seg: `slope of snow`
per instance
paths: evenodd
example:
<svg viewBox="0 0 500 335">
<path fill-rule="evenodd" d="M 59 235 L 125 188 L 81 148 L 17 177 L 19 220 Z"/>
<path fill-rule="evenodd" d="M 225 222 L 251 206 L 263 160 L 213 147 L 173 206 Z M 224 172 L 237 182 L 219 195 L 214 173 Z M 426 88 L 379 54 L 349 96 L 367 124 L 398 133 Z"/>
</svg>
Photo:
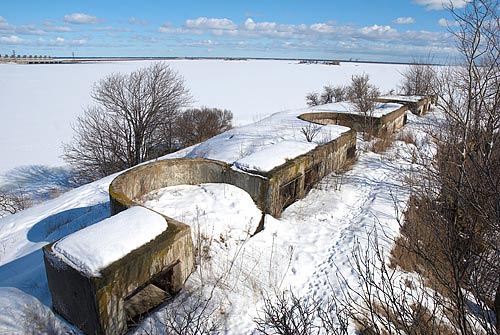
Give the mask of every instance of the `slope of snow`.
<svg viewBox="0 0 500 335">
<path fill-rule="evenodd" d="M 13 168 L 24 165 L 42 165 L 57 166 L 63 164 L 61 142 L 70 142 L 73 133 L 70 124 L 75 122 L 77 116 L 82 114 L 83 108 L 93 104 L 89 91 L 93 84 L 107 75 L 116 72 L 127 73 L 149 65 L 152 61 L 132 61 L 130 62 L 105 62 L 81 64 L 66 64 L 52 65 L 46 64 L 30 65 L 0 64 L 0 143 L 0 176 Z M 195 101 L 194 106 L 205 106 L 229 109 L 234 113 L 234 125 L 244 125 L 261 119 L 278 111 L 305 107 L 305 94 L 314 91 L 321 91 L 323 86 L 329 84 L 346 84 L 353 75 L 366 73 L 370 76 L 370 80 L 384 92 L 394 89 L 398 83 L 405 65 L 342 63 L 338 66 L 328 66 L 317 64 L 300 64 L 294 61 L 254 60 L 246 61 L 199 60 L 169 60 L 168 64 L 182 75 Z"/>
<path fill-rule="evenodd" d="M 398 229 L 395 204 L 403 207 L 409 195 L 400 183 L 400 174 L 411 167 L 398 156 L 411 155 L 408 145 L 398 141 L 385 156 L 361 151 L 357 162 L 344 176 L 329 175 L 303 199 L 286 208 L 280 219 L 265 216 L 265 230 L 250 237 L 261 216 L 247 193 L 227 185 L 201 185 L 160 190 L 144 201 L 159 210 L 164 209 L 182 221 L 193 221 L 196 235 L 194 239 L 203 252 L 199 258 L 197 270 L 189 278 L 184 289 L 174 301 L 159 308 L 131 334 L 141 334 L 159 324 L 163 321 L 170 306 L 191 306 L 199 296 L 212 299 L 209 306 L 214 316 L 222 319 L 221 334 L 246 334 L 254 332 L 253 320 L 262 308 L 264 296 L 279 290 L 291 290 L 300 296 L 321 300 L 340 291 L 333 280 L 338 272 L 351 282 L 357 282 L 348 258 L 357 240 L 366 244 L 366 235 L 376 226 L 383 228 L 387 234 L 381 237 L 384 248 L 388 250 Z M 109 202 L 108 187 L 114 175 L 76 189 L 20 213 L 0 219 L 0 330 L 10 334 L 22 334 L 26 315 L 21 310 L 25 304 L 34 308 L 37 315 L 49 315 L 62 334 L 64 327 L 72 328 L 50 311 L 51 303 L 41 251 L 42 246 L 109 217 Z M 223 74 L 231 67 L 233 75 L 246 74 L 239 88 L 229 88 L 228 92 L 237 93 L 239 106 L 250 113 L 247 117 L 251 119 L 257 109 L 245 107 L 259 101 L 254 97 L 240 98 L 247 88 L 253 94 L 251 87 L 268 99 L 273 111 L 295 107 L 289 104 L 303 99 L 304 93 L 297 94 L 296 89 L 319 90 L 326 82 L 346 84 L 352 73 L 369 73 L 377 85 L 394 85 L 399 77 L 397 66 L 343 64 L 337 67 L 290 64 L 286 62 L 228 62 L 242 66 L 242 69 L 221 61 L 203 61 L 190 63 L 186 61 L 186 68 L 192 63 L 192 72 L 206 66 L 205 73 L 213 71 L 212 80 L 220 70 L 219 82 L 199 84 L 213 93 L 213 87 L 220 88 L 220 81 L 231 81 Z M 282 141 L 305 141 L 300 131 L 304 121 L 296 119 L 297 110 L 291 110 L 260 121 L 242 131 L 236 128 L 205 143 L 163 158 L 203 156 L 232 163 Z M 333 138 L 348 128 L 324 126 L 321 137 Z M 406 130 L 418 127 L 419 122 L 432 119 L 430 115 L 420 119 L 410 114 Z M 268 73 L 256 82 L 254 72 L 262 65 Z M 291 72 L 304 74 L 304 82 L 290 80 Z M 27 79 L 30 70 L 36 73 L 40 69 L 36 66 L 31 69 L 21 68 Z M 121 70 L 143 64 L 120 64 Z M 53 131 L 49 126 L 42 130 L 51 137 Z M 106 64 L 95 64 L 99 69 L 105 72 Z M 277 135 L 276 127 L 284 129 L 284 135 Z M 287 92 L 277 92 L 276 87 L 285 87 Z M 88 66 L 87 70 L 96 75 L 97 71 Z M 280 99 L 277 93 L 286 95 L 288 99 Z M 42 72 L 60 70 L 50 67 Z M 214 99 L 225 100 L 223 94 Z M 425 138 L 417 137 L 419 141 L 425 142 Z M 0 157 L 6 160 L 5 151 Z M 274 124 L 270 129 L 265 124 Z"/>
<path fill-rule="evenodd" d="M 422 99 L 422 96 L 415 95 L 411 96 L 401 95 L 386 95 L 379 97 L 385 99 L 390 99 L 394 100 L 410 102 L 417 102 Z"/>
<path fill-rule="evenodd" d="M 152 240 L 167 229 L 168 225 L 164 217 L 152 211 L 142 207 L 137 206 L 128 209 L 98 223 L 80 230 L 68 236 L 64 237 L 53 245 L 52 249 L 57 256 L 65 260 L 65 262 L 88 276 L 100 277 L 100 271 L 112 263 L 120 259 L 132 251 Z"/>
<path fill-rule="evenodd" d="M 264 150 L 264 154 L 259 154 L 259 158 L 265 158 L 258 164 L 266 164 L 265 170 L 271 168 L 283 160 L 273 161 L 273 152 L 288 157 L 295 157 L 300 154 L 305 153 L 307 148 L 311 149 L 318 144 L 324 143 L 338 138 L 342 133 L 348 131 L 347 127 L 332 125 L 317 126 L 317 133 L 312 142 L 308 142 L 303 131 L 312 124 L 297 117 L 312 110 L 308 108 L 283 111 L 275 113 L 257 122 L 230 130 L 214 137 L 196 146 L 186 157 L 195 158 L 208 158 L 223 161 L 230 164 L 243 159 L 243 165 L 246 159 L 251 163 L 255 163 L 255 159 L 244 157 L 250 157 Z M 276 145 L 282 142 L 299 143 L 300 149 L 294 149 L 288 144 Z"/>
<path fill-rule="evenodd" d="M 229 243 L 246 239 L 256 231 L 262 216 L 261 212 L 256 206 L 249 194 L 237 187 L 227 184 L 216 184 L 208 183 L 197 185 L 186 185 L 172 186 L 151 192 L 144 196 L 142 200 L 145 207 L 150 208 L 167 216 L 174 218 L 192 226 L 193 240 L 197 240 L 197 234 L 202 232 L 205 236 L 221 238 Z"/>
</svg>

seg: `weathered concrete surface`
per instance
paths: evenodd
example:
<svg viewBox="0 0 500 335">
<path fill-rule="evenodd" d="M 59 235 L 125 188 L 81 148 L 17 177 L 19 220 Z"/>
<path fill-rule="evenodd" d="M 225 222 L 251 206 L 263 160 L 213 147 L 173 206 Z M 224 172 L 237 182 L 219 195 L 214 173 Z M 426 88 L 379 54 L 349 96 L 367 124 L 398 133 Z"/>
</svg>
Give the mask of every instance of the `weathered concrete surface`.
<svg viewBox="0 0 500 335">
<path fill-rule="evenodd" d="M 325 125 L 330 124 L 340 125 L 352 128 L 360 132 L 373 131 L 373 136 L 380 136 L 386 133 L 391 133 L 402 127 L 406 122 L 406 113 L 408 109 L 406 105 L 392 112 L 379 117 L 361 115 L 357 114 L 334 112 L 320 112 L 308 113 L 300 115 L 300 119 L 307 121 Z"/>
<path fill-rule="evenodd" d="M 168 277 L 161 281 L 167 283 L 166 287 L 160 288 L 170 295 L 180 290 L 194 267 L 193 248 L 190 227 L 171 218 L 165 217 L 169 227 L 153 240 L 134 250 L 120 259 L 103 269 L 100 277 L 87 276 L 79 271 L 52 251 L 52 246 L 55 242 L 44 247 L 43 252 L 49 286 L 51 292 L 54 309 L 66 319 L 88 334 L 124 334 L 127 329 L 127 320 L 134 315 L 126 315 L 126 300 L 148 285 L 161 273 Z"/>
<path fill-rule="evenodd" d="M 393 97 L 380 97 L 376 99 L 376 101 L 386 103 L 397 103 L 401 104 L 406 105 L 411 112 L 417 116 L 421 116 L 427 113 L 430 109 L 431 105 L 436 104 L 437 100 L 437 96 L 425 96 L 421 97 L 418 101 L 410 101 L 403 96 L 402 95 L 399 99 L 397 95 Z"/>
<path fill-rule="evenodd" d="M 162 160 L 135 167 L 123 173 L 114 179 L 110 185 L 109 189 L 111 209 L 112 214 L 116 214 L 122 210 L 131 206 L 140 205 L 137 199 L 150 192 L 161 188 L 178 185 L 195 185 L 203 183 L 225 183 L 234 185 L 248 192 L 260 210 L 265 211 L 266 207 L 265 199 L 266 197 L 268 184 L 265 178 L 233 170 L 230 165 L 219 161 L 200 158 L 179 158 L 181 159 Z"/>
<path fill-rule="evenodd" d="M 138 199 L 150 192 L 165 187 L 184 184 L 193 185 L 204 183 L 227 183 L 238 187 L 246 191 L 263 212 L 279 217 L 285 206 L 305 196 L 310 188 L 326 175 L 341 168 L 349 158 L 354 155 L 356 148 L 356 130 L 351 130 L 342 134 L 337 138 L 283 164 L 266 173 L 258 171 L 242 171 L 236 170 L 226 163 L 208 159 L 198 158 L 186 158 L 158 161 L 133 168 L 123 173 L 112 182 L 109 189 L 111 208 L 113 214 L 131 206 L 138 205 Z M 294 179 L 298 179 L 297 190 L 293 194 L 291 199 L 284 199 L 283 189 L 280 193 L 280 187 Z M 315 171 L 314 179 L 305 180 L 307 172 L 314 167 Z"/>
</svg>

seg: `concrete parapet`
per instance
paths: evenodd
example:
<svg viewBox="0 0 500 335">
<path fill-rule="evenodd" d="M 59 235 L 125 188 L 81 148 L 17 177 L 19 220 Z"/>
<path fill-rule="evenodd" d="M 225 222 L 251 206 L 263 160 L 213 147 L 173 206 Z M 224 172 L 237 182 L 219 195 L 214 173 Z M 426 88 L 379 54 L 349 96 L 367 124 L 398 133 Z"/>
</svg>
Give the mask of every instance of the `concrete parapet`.
<svg viewBox="0 0 500 335">
<path fill-rule="evenodd" d="M 53 248 L 56 241 L 43 248 L 46 271 L 54 307 L 57 312 L 88 334 L 123 334 L 126 330 L 128 320 L 154 307 L 182 288 L 193 268 L 193 246 L 190 227 L 167 216 L 162 216 L 168 224 L 168 228 L 154 239 L 125 255 L 100 271 L 100 276 L 89 276 L 63 259 Z M 166 187 L 185 184 L 191 185 L 203 183 L 227 183 L 245 190 L 263 212 L 278 217 L 287 206 L 306 195 L 310 189 L 326 175 L 342 168 L 347 160 L 355 156 L 356 146 L 356 129 L 351 129 L 340 136 L 267 172 L 257 171 L 244 171 L 224 162 L 201 158 L 186 158 L 156 161 L 131 168 L 114 179 L 110 185 L 109 192 L 112 216 L 135 206 L 140 206 L 139 198 L 150 192 Z"/>
<path fill-rule="evenodd" d="M 91 276 L 74 266 L 52 248 L 57 241 L 48 245 L 43 248 L 45 266 L 54 309 L 66 319 L 88 334 L 124 334 L 127 329 L 127 322 L 162 302 L 171 295 L 179 291 L 192 271 L 194 266 L 193 246 L 190 227 L 173 219 L 163 216 L 169 226 L 165 231 L 152 240 L 127 254 L 106 267 L 100 271 L 100 276 Z M 150 292 L 155 292 L 154 298 Z"/>
<path fill-rule="evenodd" d="M 406 105 L 411 112 L 416 115 L 421 116 L 427 113 L 430 109 L 431 105 L 436 104 L 437 102 L 437 95 L 432 95 L 430 96 L 385 96 L 374 99 L 378 102 L 389 103 L 397 103 L 401 104 Z"/>
<path fill-rule="evenodd" d="M 402 127 L 406 122 L 406 113 L 409 107 L 405 106 L 401 106 L 399 109 L 379 117 L 372 116 L 338 112 L 313 112 L 300 115 L 300 119 L 307 121 L 325 125 L 330 124 L 340 125 L 352 128 L 360 132 L 364 132 L 372 130 L 374 136 L 380 136 L 386 133 L 391 133 Z"/>
</svg>

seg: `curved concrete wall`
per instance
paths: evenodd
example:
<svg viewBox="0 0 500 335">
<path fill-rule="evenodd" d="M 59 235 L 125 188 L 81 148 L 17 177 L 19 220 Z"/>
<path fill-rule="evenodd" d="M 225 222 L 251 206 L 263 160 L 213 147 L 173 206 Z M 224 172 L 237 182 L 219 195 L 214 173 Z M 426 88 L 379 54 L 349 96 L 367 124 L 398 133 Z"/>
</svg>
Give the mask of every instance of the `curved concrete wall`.
<svg viewBox="0 0 500 335">
<path fill-rule="evenodd" d="M 402 127 L 406 122 L 406 113 L 408 109 L 408 106 L 402 106 L 401 108 L 380 117 L 367 116 L 355 114 L 334 112 L 324 112 L 306 113 L 299 116 L 302 120 L 325 125 L 330 124 L 345 126 L 363 132 L 367 130 L 367 127 L 373 128 L 375 137 L 381 135 L 386 132 L 391 133 Z"/>
<path fill-rule="evenodd" d="M 162 160 L 138 166 L 126 171 L 114 179 L 110 185 L 109 189 L 111 209 L 111 214 L 113 215 L 131 206 L 140 205 L 136 200 L 150 192 L 161 188 L 178 185 L 194 185 L 204 183 L 227 183 L 238 187 L 248 192 L 259 208 L 264 212 L 266 211 L 265 199 L 267 194 L 267 184 L 265 178 L 251 175 L 233 170 L 228 164 L 214 160 L 199 158 L 179 158 L 181 159 Z"/>
</svg>

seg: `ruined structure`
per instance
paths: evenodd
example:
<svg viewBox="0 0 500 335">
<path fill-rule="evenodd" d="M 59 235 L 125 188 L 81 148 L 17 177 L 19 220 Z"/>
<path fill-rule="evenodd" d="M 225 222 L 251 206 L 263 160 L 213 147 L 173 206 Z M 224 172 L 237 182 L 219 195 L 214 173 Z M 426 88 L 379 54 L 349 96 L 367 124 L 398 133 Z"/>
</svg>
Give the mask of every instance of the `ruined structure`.
<svg viewBox="0 0 500 335">
<path fill-rule="evenodd" d="M 85 248 L 96 254 L 82 257 L 71 249 L 64 251 L 64 247 L 58 248 L 59 240 L 43 248 L 46 271 L 54 309 L 66 319 L 88 334 L 124 334 L 127 329 L 127 322 L 155 307 L 180 290 L 194 268 L 193 249 L 190 227 L 175 220 L 141 207 L 136 207 L 141 209 L 139 221 L 132 221 L 127 211 L 91 226 L 94 232 L 105 229 L 104 225 L 122 225 L 124 220 L 133 226 L 134 230 L 126 232 L 131 239 L 141 229 L 146 230 L 152 215 L 164 221 L 164 230 L 150 240 L 138 247 L 118 255 L 96 273 L 88 270 L 92 263 L 93 256 L 100 260 L 99 253 L 105 250 L 95 250 L 102 246 L 102 239 L 117 237 L 112 234 L 93 236 L 84 229 L 69 236 L 75 238 L 86 239 Z M 126 248 L 131 241 L 107 241 L 110 248 L 119 249 Z M 117 246 L 114 242 L 125 244 Z"/>
<path fill-rule="evenodd" d="M 393 95 L 386 96 L 378 97 L 377 101 L 385 103 L 397 103 L 402 104 L 408 107 L 411 112 L 416 115 L 421 116 L 427 113 L 430 109 L 432 104 L 436 104 L 437 100 L 437 96 L 415 96 Z"/>
<path fill-rule="evenodd" d="M 375 136 L 380 136 L 386 133 L 392 133 L 404 126 L 406 123 L 406 113 L 409 109 L 409 105 L 392 102 L 381 102 L 379 109 L 387 109 L 387 113 L 373 113 L 369 115 L 357 114 L 349 112 L 349 107 L 344 103 L 337 103 L 320 106 L 310 113 L 301 114 L 300 119 L 325 125 L 330 124 L 346 126 L 360 132 L 370 131 Z M 386 104 L 393 104 L 389 106 Z"/>
<path fill-rule="evenodd" d="M 361 116 L 350 113 L 342 105 L 330 104 L 312 110 L 288 112 L 285 116 L 273 121 L 273 116 L 262 125 L 273 131 L 281 130 L 284 123 L 291 122 L 290 129 L 310 124 L 346 126 L 350 128 L 336 127 L 339 133 L 331 138 L 314 143 L 308 140 L 297 141 L 295 133 L 277 134 L 265 141 L 266 145 L 245 155 L 235 155 L 223 161 L 210 158 L 209 147 L 194 150 L 185 158 L 161 160 L 140 165 L 124 172 L 113 180 L 109 188 L 112 220 L 115 215 L 126 221 L 128 211 L 141 205 L 138 199 L 152 191 L 174 185 L 209 183 L 226 183 L 239 187 L 248 193 L 263 213 L 279 217 L 284 208 L 301 198 L 327 174 L 341 169 L 347 161 L 355 157 L 357 130 L 362 130 L 367 121 Z M 69 250 L 64 254 L 57 248 L 59 240 L 44 247 L 44 257 L 49 285 L 55 310 L 88 334 L 120 334 L 125 333 L 127 321 L 155 307 L 181 288 L 193 269 L 193 247 L 190 227 L 169 217 L 161 215 L 166 224 L 165 230 L 137 248 L 124 253 L 95 273 L 82 270 L 80 262 L 75 262 L 75 251 Z M 383 112 L 371 116 L 370 122 L 376 126 L 377 133 L 392 132 L 405 125 L 408 105 L 382 103 L 379 107 Z M 227 145 L 238 136 L 250 136 L 235 131 L 219 135 L 219 140 Z M 290 156 L 273 157 L 286 147 L 302 146 L 303 150 Z M 265 167 L 254 165 L 262 156 L 276 163 Z M 90 227 L 98 230 L 102 222 Z M 87 231 L 88 227 L 74 234 Z"/>
</svg>

